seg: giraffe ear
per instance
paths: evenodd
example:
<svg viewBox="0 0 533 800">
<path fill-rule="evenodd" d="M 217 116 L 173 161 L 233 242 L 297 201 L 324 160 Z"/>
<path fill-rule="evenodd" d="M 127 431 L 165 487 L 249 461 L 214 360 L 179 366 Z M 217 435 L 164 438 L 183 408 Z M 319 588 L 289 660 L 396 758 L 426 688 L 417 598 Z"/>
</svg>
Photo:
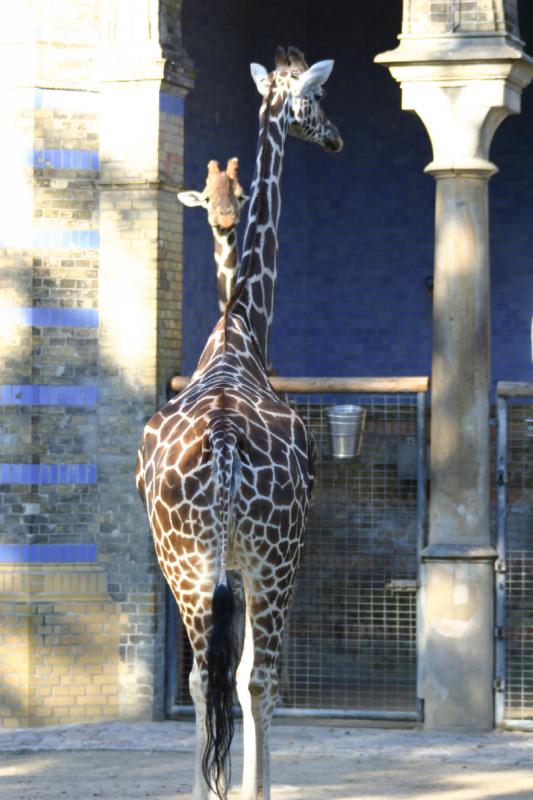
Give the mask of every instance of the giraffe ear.
<svg viewBox="0 0 533 800">
<path fill-rule="evenodd" d="M 322 86 L 328 79 L 332 71 L 334 64 L 334 60 L 325 60 L 316 63 L 299 76 L 299 93 L 302 94 L 312 89 L 316 89 Z"/>
<path fill-rule="evenodd" d="M 201 206 L 207 209 L 207 201 L 203 194 L 203 193 L 197 191 L 190 190 L 186 191 L 178 192 L 177 196 L 181 203 L 189 207 L 196 207 Z"/>
<path fill-rule="evenodd" d="M 266 80 L 268 73 L 266 69 L 262 65 L 255 63 L 250 63 L 250 72 L 260 94 L 266 95 L 267 91 Z"/>
</svg>

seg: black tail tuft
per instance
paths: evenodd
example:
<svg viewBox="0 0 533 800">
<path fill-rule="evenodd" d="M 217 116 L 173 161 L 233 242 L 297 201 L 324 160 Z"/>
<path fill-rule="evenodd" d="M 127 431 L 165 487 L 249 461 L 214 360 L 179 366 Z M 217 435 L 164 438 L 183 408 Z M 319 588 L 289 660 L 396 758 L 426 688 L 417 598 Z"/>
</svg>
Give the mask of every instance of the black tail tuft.
<svg viewBox="0 0 533 800">
<path fill-rule="evenodd" d="M 229 753 L 234 731 L 233 697 L 237 656 L 237 644 L 232 625 L 234 614 L 234 598 L 230 585 L 220 584 L 215 589 L 212 602 L 212 629 L 208 647 L 207 660 L 208 677 L 206 715 L 207 742 L 202 764 L 203 774 L 208 786 L 223 800 L 230 782 L 231 774 L 231 766 Z"/>
</svg>

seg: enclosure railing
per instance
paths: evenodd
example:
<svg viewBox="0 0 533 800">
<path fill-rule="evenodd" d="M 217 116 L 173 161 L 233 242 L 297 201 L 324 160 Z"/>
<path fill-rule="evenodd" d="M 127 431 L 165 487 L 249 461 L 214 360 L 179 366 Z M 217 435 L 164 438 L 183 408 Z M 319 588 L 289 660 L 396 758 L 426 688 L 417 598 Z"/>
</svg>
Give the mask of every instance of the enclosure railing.
<svg viewBox="0 0 533 800">
<path fill-rule="evenodd" d="M 497 537 L 496 587 L 496 647 L 495 722 L 499 726 L 533 729 L 533 383 L 500 382 L 497 386 L 497 410 L 498 424 L 497 447 Z"/>
<path fill-rule="evenodd" d="M 296 582 L 294 601 L 283 648 L 280 676 L 280 704 L 275 713 L 292 716 L 327 716 L 378 719 L 419 720 L 422 706 L 417 698 L 419 563 L 426 530 L 426 396 L 429 386 L 428 377 L 340 378 L 309 377 L 297 378 L 272 377 L 271 386 L 299 411 L 316 435 L 318 454 L 318 466 L 313 503 L 306 528 L 304 554 Z M 346 403 L 363 405 L 368 412 L 361 455 L 353 460 L 337 461 L 331 452 L 326 411 L 330 404 Z M 167 712 L 176 714 L 192 710 L 187 687 L 188 662 L 186 637 L 182 634 L 176 642 L 177 620 L 175 604 L 170 603 L 167 643 Z M 173 391 L 182 391 L 191 379 L 179 375 L 170 381 Z"/>
</svg>

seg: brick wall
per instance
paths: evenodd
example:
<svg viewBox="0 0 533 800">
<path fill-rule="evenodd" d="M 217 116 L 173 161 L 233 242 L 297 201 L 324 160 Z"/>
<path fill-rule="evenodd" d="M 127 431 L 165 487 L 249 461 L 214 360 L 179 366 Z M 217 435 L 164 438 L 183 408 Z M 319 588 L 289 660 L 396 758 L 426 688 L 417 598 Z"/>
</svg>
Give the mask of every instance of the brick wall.
<svg viewBox="0 0 533 800">
<path fill-rule="evenodd" d="M 167 379 L 178 370 L 181 341 L 181 209 L 174 195 L 182 183 L 184 97 L 192 82 L 180 47 L 179 0 L 165 0 L 161 5 L 137 0 L 134 10 L 117 0 L 57 0 L 51 9 L 46 2 L 35 3 L 23 34 L 6 19 L 0 62 L 9 65 L 0 82 L 2 128 L 11 132 L 0 155 L 5 180 L 0 190 L 0 277 L 2 293 L 0 320 L 0 401 L 3 429 L 0 458 L 0 583 L 0 603 L 5 611 L 0 626 L 0 704 L 5 724 L 35 724 L 117 716 L 149 717 L 162 714 L 163 705 L 164 592 L 144 510 L 135 490 L 133 469 L 144 422 L 164 400 Z M 19 677 L 7 651 L 15 640 L 26 665 Z M 27 61 L 34 49 L 37 61 Z"/>
<path fill-rule="evenodd" d="M 106 590 L 106 575 L 102 566 L 42 564 L 24 565 L 3 563 L 0 568 L 0 611 L 2 615 L 0 634 L 0 724 L 5 727 L 92 721 L 113 718 L 118 715 L 119 686 L 119 663 L 117 656 L 122 619 L 117 605 L 111 601 Z"/>
</svg>

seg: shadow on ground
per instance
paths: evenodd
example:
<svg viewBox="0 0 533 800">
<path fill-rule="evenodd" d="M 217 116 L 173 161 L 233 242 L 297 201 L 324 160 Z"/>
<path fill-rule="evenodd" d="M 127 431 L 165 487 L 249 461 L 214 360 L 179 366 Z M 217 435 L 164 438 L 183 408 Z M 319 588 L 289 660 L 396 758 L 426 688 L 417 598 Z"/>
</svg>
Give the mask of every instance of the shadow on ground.
<svg viewBox="0 0 533 800">
<path fill-rule="evenodd" d="M 308 800 L 387 800 L 408 798 L 412 800 L 522 800 L 533 799 L 533 770 L 531 764 L 519 760 L 513 764 L 461 763 L 460 757 L 440 760 L 432 758 L 389 758 L 385 749 L 381 754 L 368 757 L 311 753 L 294 755 L 276 754 L 273 760 L 273 800 L 290 800 L 304 797 Z M 107 800 L 139 800 L 146 797 L 155 800 L 191 800 L 192 753 L 109 750 L 82 751 L 4 753 L 0 755 L 0 799 L 11 800 L 90 800 L 95 797 Z M 234 759 L 234 785 L 230 798 L 238 798 L 241 757 L 239 753 Z"/>
</svg>

